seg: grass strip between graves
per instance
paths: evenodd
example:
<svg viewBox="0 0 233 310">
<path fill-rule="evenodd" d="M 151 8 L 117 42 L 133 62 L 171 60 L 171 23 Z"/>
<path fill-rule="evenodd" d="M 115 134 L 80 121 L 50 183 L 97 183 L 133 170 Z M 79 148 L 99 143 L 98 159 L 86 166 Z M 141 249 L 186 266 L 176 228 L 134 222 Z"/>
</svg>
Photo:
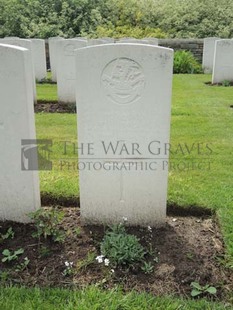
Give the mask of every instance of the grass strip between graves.
<svg viewBox="0 0 233 310">
<path fill-rule="evenodd" d="M 80 310 L 100 309 L 113 310 L 132 310 L 130 309 L 139 310 L 168 310 L 187 309 L 214 310 L 231 309 L 220 304 L 207 302 L 206 300 L 195 301 L 180 299 L 169 297 L 154 297 L 149 294 L 139 294 L 135 292 L 124 294 L 119 290 L 104 291 L 91 285 L 89 288 L 76 291 L 65 289 L 43 289 L 35 288 L 31 289 L 11 287 L 7 288 L 0 287 L 0 308 L 6 310 L 27 310 L 31 309 L 50 310 L 54 309 L 71 310 L 77 309 Z"/>
<path fill-rule="evenodd" d="M 37 100 L 40 101 L 46 101 L 50 102 L 59 100 L 58 99 L 57 92 L 57 85 L 55 84 L 37 84 Z"/>
</svg>

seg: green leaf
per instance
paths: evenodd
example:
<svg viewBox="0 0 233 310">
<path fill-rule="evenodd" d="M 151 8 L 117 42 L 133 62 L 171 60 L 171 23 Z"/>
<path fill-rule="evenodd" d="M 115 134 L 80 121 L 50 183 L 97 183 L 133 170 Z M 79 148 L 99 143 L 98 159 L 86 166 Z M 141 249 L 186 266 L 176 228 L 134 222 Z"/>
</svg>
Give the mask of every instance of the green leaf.
<svg viewBox="0 0 233 310">
<path fill-rule="evenodd" d="M 9 259 L 6 257 L 2 259 L 2 262 L 5 262 Z"/>
<path fill-rule="evenodd" d="M 24 249 L 21 248 L 19 249 L 14 252 L 15 255 L 19 255 L 24 253 Z"/>
<path fill-rule="evenodd" d="M 202 291 L 202 288 L 198 282 L 191 282 L 190 286 L 200 291 Z"/>
<path fill-rule="evenodd" d="M 11 253 L 10 252 L 8 249 L 6 249 L 1 253 L 5 256 L 10 256 Z"/>
<path fill-rule="evenodd" d="M 217 289 L 215 287 L 211 286 L 212 287 L 207 288 L 205 291 L 209 293 L 214 295 L 215 294 L 217 293 Z"/>
<path fill-rule="evenodd" d="M 194 297 L 195 297 L 201 294 L 202 292 L 196 289 L 193 289 L 191 292 L 191 296 Z"/>
</svg>

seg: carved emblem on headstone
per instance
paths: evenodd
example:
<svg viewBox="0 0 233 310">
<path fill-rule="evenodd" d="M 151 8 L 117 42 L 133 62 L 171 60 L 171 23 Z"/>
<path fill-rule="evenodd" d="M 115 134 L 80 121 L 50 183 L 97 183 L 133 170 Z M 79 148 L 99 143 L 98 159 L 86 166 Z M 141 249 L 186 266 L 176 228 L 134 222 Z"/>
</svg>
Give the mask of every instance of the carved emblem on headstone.
<svg viewBox="0 0 233 310">
<path fill-rule="evenodd" d="M 64 48 L 64 55 L 69 56 L 73 56 L 74 55 L 75 45 L 73 44 L 67 44 Z"/>
<path fill-rule="evenodd" d="M 143 71 L 141 67 L 138 63 L 131 59 L 127 58 L 119 58 L 110 62 L 104 69 L 102 75 L 102 84 L 105 90 L 108 97 L 114 102 L 118 104 L 127 104 L 132 103 L 139 99 L 145 86 L 145 77 Z"/>
</svg>

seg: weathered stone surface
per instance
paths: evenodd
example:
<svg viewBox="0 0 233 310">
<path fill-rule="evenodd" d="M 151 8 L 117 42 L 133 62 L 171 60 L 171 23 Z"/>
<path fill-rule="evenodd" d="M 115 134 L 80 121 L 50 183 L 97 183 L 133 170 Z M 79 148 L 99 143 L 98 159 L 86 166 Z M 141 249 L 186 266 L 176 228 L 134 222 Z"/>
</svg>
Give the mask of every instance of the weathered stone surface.
<svg viewBox="0 0 233 310">
<path fill-rule="evenodd" d="M 85 40 L 73 39 L 67 40 L 61 40 L 57 42 L 58 55 L 57 76 L 57 80 L 58 98 L 59 102 L 68 103 L 76 103 L 75 90 L 75 50 L 84 47 L 86 47 L 87 43 Z M 85 64 L 88 65 L 88 63 Z"/>
<path fill-rule="evenodd" d="M 40 81 L 46 78 L 47 76 L 46 58 L 45 45 L 45 41 L 41 39 L 31 39 L 32 43 L 32 49 L 34 65 L 35 75 L 36 80 Z"/>
<path fill-rule="evenodd" d="M 204 73 L 209 74 L 213 72 L 214 53 L 215 51 L 215 42 L 218 40 L 220 40 L 220 38 L 214 37 L 204 38 L 203 56 L 202 63 L 202 67 L 204 71 Z"/>
<path fill-rule="evenodd" d="M 215 45 L 214 65 L 212 79 L 212 83 L 221 83 L 225 80 L 233 82 L 233 40 L 229 39 L 225 39 L 226 40 L 215 41 Z"/>
<path fill-rule="evenodd" d="M 125 216 L 129 225 L 155 226 L 164 223 L 166 212 L 166 208 L 168 169 L 168 154 L 163 151 L 159 152 L 169 140 L 171 91 L 172 85 L 173 51 L 169 49 L 149 45 L 133 44 L 109 44 L 100 46 L 84 48 L 77 51 L 76 62 L 77 79 L 76 85 L 78 112 L 79 171 L 80 185 L 81 214 L 84 222 L 89 223 L 120 223 Z"/>
<path fill-rule="evenodd" d="M 34 211 L 40 207 L 39 177 L 37 171 L 22 171 L 22 161 L 23 155 L 27 164 L 27 149 L 21 146 L 21 139 L 36 139 L 33 103 L 33 82 L 31 76 L 32 69 L 31 56 L 30 52 L 24 48 L 8 45 L 0 44 L 0 92 L 1 96 L 0 103 L 0 143 L 1 147 L 0 158 L 0 220 L 9 220 L 21 222 L 28 222 L 27 214 Z"/>
<path fill-rule="evenodd" d="M 50 67 L 52 75 L 52 81 L 57 82 L 57 71 L 58 53 L 58 49 L 56 45 L 60 40 L 64 40 L 64 38 L 60 37 L 50 37 L 48 41 L 49 49 Z"/>
<path fill-rule="evenodd" d="M 6 44 L 12 45 L 25 48 L 29 50 L 29 61 L 32 63 L 30 64 L 31 70 L 31 75 L 33 86 L 33 92 L 34 102 L 35 104 L 37 100 L 36 85 L 36 81 L 35 74 L 34 61 L 32 48 L 32 44 L 31 40 L 25 39 L 16 38 L 12 37 L 6 37 L 0 41 L 1 43 Z"/>
</svg>

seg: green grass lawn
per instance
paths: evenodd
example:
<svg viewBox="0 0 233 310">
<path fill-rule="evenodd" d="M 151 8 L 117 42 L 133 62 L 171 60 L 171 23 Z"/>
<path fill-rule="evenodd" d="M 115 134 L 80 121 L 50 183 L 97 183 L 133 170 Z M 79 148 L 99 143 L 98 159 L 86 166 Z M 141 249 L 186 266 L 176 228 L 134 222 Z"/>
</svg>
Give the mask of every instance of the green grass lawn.
<svg viewBox="0 0 233 310">
<path fill-rule="evenodd" d="M 44 290 L 36 288 L 35 289 L 15 288 L 0 288 L 0 309 L 5 310 L 38 310 L 55 310 L 59 309 L 66 310 L 143 310 L 187 310 L 191 309 L 200 310 L 216 310 L 231 309 L 220 304 L 208 302 L 204 300 L 197 301 L 185 300 L 175 298 L 161 297 L 154 297 L 148 294 L 139 294 L 135 292 L 124 294 L 118 290 L 104 291 L 92 286 L 86 289 L 74 291 L 63 289 L 50 289 Z"/>
<path fill-rule="evenodd" d="M 219 217 L 231 263 L 229 263 L 233 268 L 233 190 L 232 192 L 233 184 L 232 172 L 233 160 L 233 109 L 228 107 L 233 104 L 233 88 L 206 86 L 203 82 L 210 80 L 211 76 L 197 75 L 176 75 L 174 78 L 171 133 L 171 143 L 175 144 L 184 142 L 188 142 L 189 146 L 193 142 L 202 142 L 211 144 L 212 154 L 206 156 L 203 151 L 203 158 L 207 158 L 207 162 L 210 162 L 210 170 L 201 169 L 181 172 L 172 170 L 169 176 L 169 186 L 168 199 L 169 203 L 175 203 L 181 206 L 187 207 L 191 205 L 204 207 L 214 209 Z M 201 156 L 198 156 L 198 161 L 200 161 Z"/>
<path fill-rule="evenodd" d="M 58 100 L 57 93 L 57 85 L 55 84 L 37 84 L 37 99 L 43 101 L 47 101 L 47 100 L 51 102 L 52 101 L 56 101 Z"/>
<path fill-rule="evenodd" d="M 73 169 L 73 167 L 69 167 L 68 163 L 77 163 L 76 156 L 73 151 L 73 144 L 77 145 L 77 123 L 75 114 L 54 114 L 37 114 L 36 116 L 37 138 L 42 139 L 52 139 L 53 143 L 51 158 L 53 162 L 53 167 L 52 171 L 40 171 L 41 185 L 41 189 L 42 193 L 47 193 L 54 197 L 71 197 L 73 196 L 78 197 L 79 193 L 78 180 L 78 174 L 77 169 Z M 64 155 L 65 151 L 64 150 L 65 140 L 67 144 L 67 155 Z M 72 156 L 73 160 L 69 160 Z"/>
<path fill-rule="evenodd" d="M 233 104 L 233 87 L 211 87 L 203 83 L 211 80 L 210 75 L 175 75 L 173 85 L 171 132 L 171 143 L 173 152 L 170 157 L 171 166 L 169 177 L 168 204 L 177 204 L 180 208 L 188 208 L 192 206 L 198 206 L 216 211 L 223 233 L 227 252 L 227 258 L 225 262 L 228 266 L 233 268 L 233 185 L 232 171 L 233 157 L 233 110 L 229 106 Z M 3 309 L 34 309 L 55 309 L 55 302 L 61 305 L 61 309 L 123 309 L 226 309 L 216 304 L 209 305 L 204 301 L 196 302 L 162 298 L 153 298 L 148 295 L 136 295 L 132 294 L 124 296 L 117 292 L 101 292 L 91 288 L 86 291 L 70 292 L 64 290 L 60 291 L 18 290 L 14 288 L 9 290 L 1 289 Z M 42 113 L 36 115 L 37 138 L 52 139 L 53 145 L 51 157 L 54 166 L 52 171 L 41 171 L 40 175 L 42 195 L 46 194 L 52 197 L 69 197 L 74 198 L 79 196 L 78 171 L 71 165 L 76 163 L 76 155 L 73 151 L 73 144 L 77 145 L 76 114 L 50 114 Z M 56 85 L 45 85 L 38 85 L 38 98 L 45 100 L 56 100 Z M 64 141 L 69 141 L 66 156 L 64 152 L 64 145 Z M 193 148 L 191 154 L 187 154 L 186 145 Z M 188 164 L 197 166 L 188 168 Z"/>
</svg>

